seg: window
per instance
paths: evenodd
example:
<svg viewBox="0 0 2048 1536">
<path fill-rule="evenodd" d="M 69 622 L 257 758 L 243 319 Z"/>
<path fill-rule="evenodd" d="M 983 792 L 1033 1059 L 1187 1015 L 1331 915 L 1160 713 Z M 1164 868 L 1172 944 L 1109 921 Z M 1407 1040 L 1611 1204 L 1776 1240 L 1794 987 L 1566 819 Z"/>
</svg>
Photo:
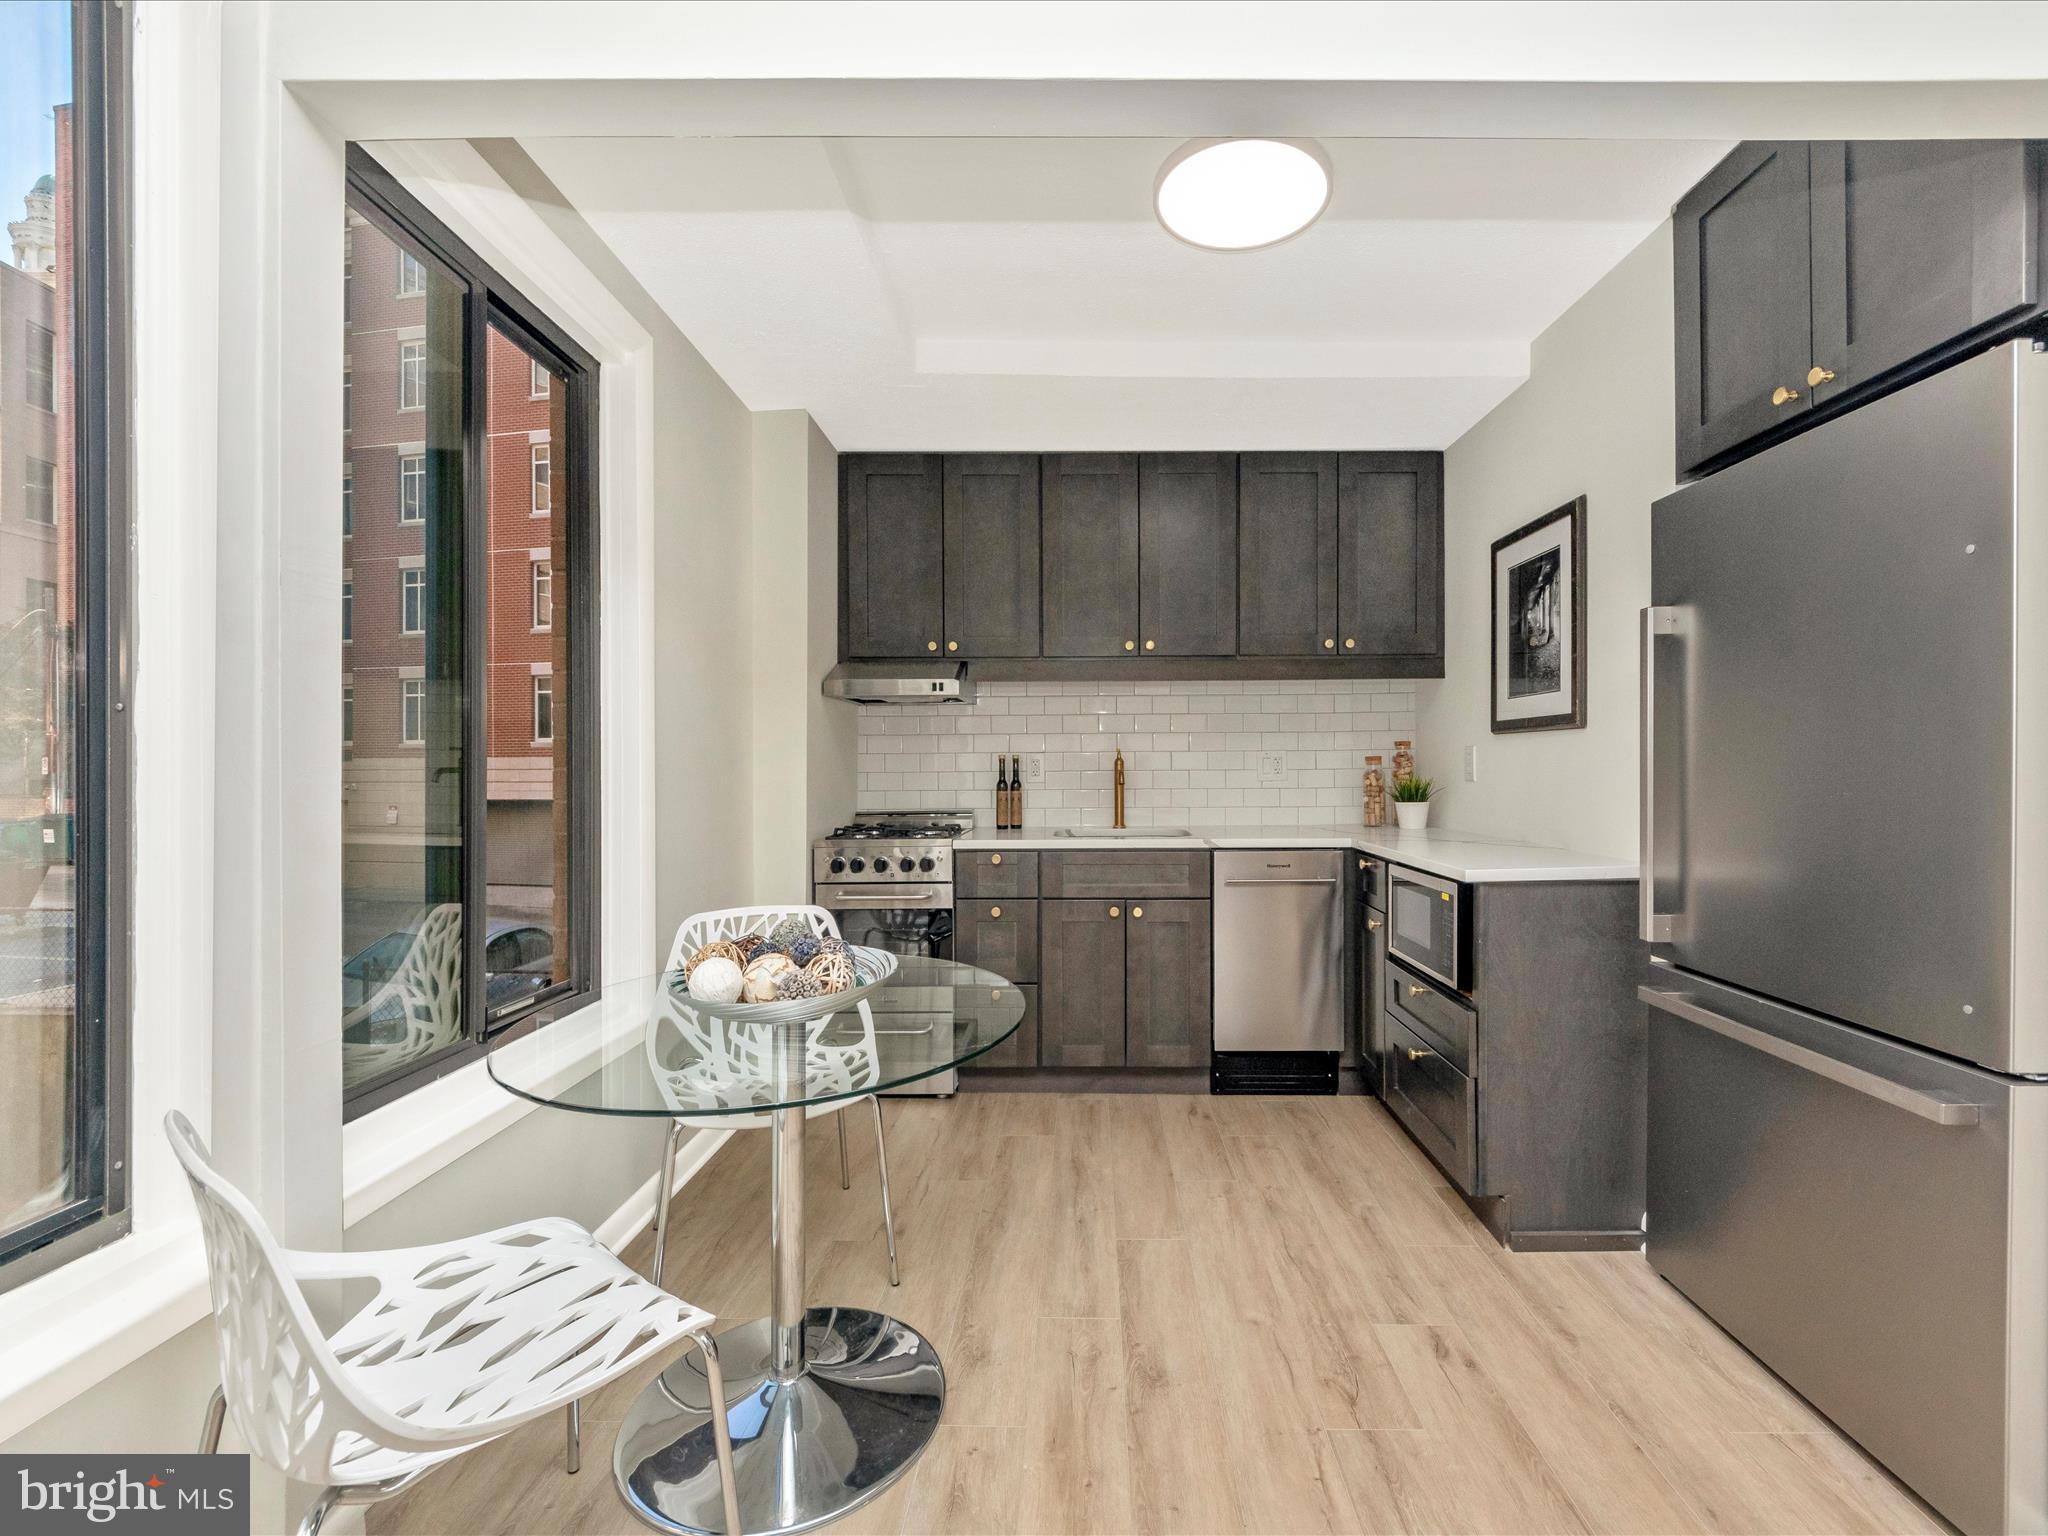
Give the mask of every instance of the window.
<svg viewBox="0 0 2048 1536">
<path fill-rule="evenodd" d="M 410 253 L 400 250 L 397 259 L 397 296 L 402 297 L 424 296 L 426 289 L 425 271 L 422 263 Z"/>
<path fill-rule="evenodd" d="M 25 516 L 31 522 L 47 526 L 55 526 L 57 521 L 57 500 L 54 464 L 29 456 L 25 468 Z"/>
<path fill-rule="evenodd" d="M 418 678 L 406 678 L 401 681 L 401 715 L 400 740 L 403 745 L 422 745 L 424 741 L 424 716 L 425 680 Z"/>
<path fill-rule="evenodd" d="M 342 531 L 344 538 L 353 535 L 353 505 L 354 485 L 352 465 L 345 464 L 342 473 Z"/>
<path fill-rule="evenodd" d="M 342 737 L 344 745 L 351 745 L 354 740 L 354 731 L 355 693 L 352 685 L 344 685 L 342 689 Z"/>
<path fill-rule="evenodd" d="M 19 218 L 23 191 L 47 195 L 61 226 L 38 235 L 33 218 L 14 228 L 55 251 L 29 260 L 34 274 L 0 262 L 0 374 L 24 377 L 28 412 L 13 402 L 0 415 L 0 501 L 8 521 L 53 528 L 54 537 L 0 540 L 0 879 L 0 1025 L 0 1288 L 20 1284 L 123 1235 L 129 1227 L 128 884 L 129 714 L 118 688 L 129 659 L 129 417 L 126 208 L 126 7 L 0 5 L 0 164 L 10 168 L 6 194 Z"/>
<path fill-rule="evenodd" d="M 27 345 L 27 389 L 29 404 L 42 410 L 54 413 L 57 408 L 55 356 L 55 332 L 49 327 L 30 321 L 26 323 Z"/>
<path fill-rule="evenodd" d="M 398 410 L 403 411 L 415 411 L 424 409 L 424 367 L 425 343 L 421 340 L 407 340 L 399 343 L 398 394 Z"/>
<path fill-rule="evenodd" d="M 421 635 L 425 633 L 425 570 L 414 567 L 401 570 L 400 632 L 405 635 Z"/>
<path fill-rule="evenodd" d="M 424 522 L 424 499 L 425 459 L 423 454 L 405 454 L 398 461 L 399 500 L 397 521 L 403 524 L 418 524 Z"/>
<path fill-rule="evenodd" d="M 553 620 L 553 605 L 552 592 L 553 578 L 551 561 L 537 558 L 531 562 L 532 614 L 532 630 L 539 631 L 551 629 Z"/>
<path fill-rule="evenodd" d="M 345 434 L 352 430 L 352 372 L 345 363 L 342 384 L 342 426 Z"/>
<path fill-rule="evenodd" d="M 552 501 L 550 443 L 535 443 L 530 446 L 531 479 L 532 485 L 531 514 L 536 517 L 550 515 Z"/>
<path fill-rule="evenodd" d="M 553 739 L 553 681 L 551 675 L 543 673 L 532 676 L 533 713 L 533 741 L 538 744 L 551 744 Z"/>
<path fill-rule="evenodd" d="M 344 579 L 341 591 L 341 638 L 344 644 L 353 642 L 353 579 Z"/>
<path fill-rule="evenodd" d="M 345 218 L 343 246 L 344 326 L 352 325 L 354 304 L 353 275 L 353 229 Z"/>
<path fill-rule="evenodd" d="M 382 576 L 337 681 L 365 702 L 344 746 L 341 1036 L 343 1115 L 354 1117 L 444 1072 L 507 1030 L 535 1028 L 583 1000 L 597 971 L 597 601 L 583 583 L 596 572 L 595 474 L 580 445 L 596 440 L 597 364 L 421 209 L 364 150 L 349 150 L 347 213 L 362 274 L 405 272 L 420 290 L 401 305 L 365 284 L 344 366 L 363 377 L 365 412 L 341 458 L 364 465 L 361 543 L 379 528 L 406 525 L 394 578 Z M 445 956 L 441 1006 L 418 1007 L 388 990 L 410 954 Z M 366 447 L 389 454 L 390 473 L 371 473 Z M 393 419 L 371 401 L 421 413 Z M 366 565 L 363 549 L 342 564 Z"/>
</svg>

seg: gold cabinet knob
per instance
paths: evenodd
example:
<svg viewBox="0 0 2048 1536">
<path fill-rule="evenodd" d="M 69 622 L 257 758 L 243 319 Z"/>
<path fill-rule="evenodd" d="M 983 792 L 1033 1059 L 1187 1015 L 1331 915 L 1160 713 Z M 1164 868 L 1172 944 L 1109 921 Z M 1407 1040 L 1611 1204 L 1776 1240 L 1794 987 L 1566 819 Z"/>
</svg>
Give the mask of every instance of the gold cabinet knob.
<svg viewBox="0 0 2048 1536">
<path fill-rule="evenodd" d="M 1781 385 L 1774 389 L 1770 402 L 1777 406 L 1781 406 L 1799 398 L 1799 391 Z"/>
<path fill-rule="evenodd" d="M 1002 909 L 1000 905 L 993 905 L 990 909 L 990 918 L 1000 918 L 1002 915 Z"/>
<path fill-rule="evenodd" d="M 1369 931 L 1377 931 L 1381 926 L 1381 920 L 1377 918 L 1367 918 L 1367 927 Z"/>
<path fill-rule="evenodd" d="M 1407 985 L 1407 994 L 1411 997 L 1418 997 L 1426 995 L 1429 990 L 1426 986 L 1411 983 Z"/>
<path fill-rule="evenodd" d="M 1833 371 L 1816 364 L 1807 372 L 1806 381 L 1810 387 L 1833 381 L 1836 376 Z"/>
<path fill-rule="evenodd" d="M 1131 910 L 1131 916 L 1135 919 L 1140 919 L 1143 915 L 1143 910 L 1142 906 L 1133 906 Z"/>
<path fill-rule="evenodd" d="M 1126 652 L 1135 650 L 1137 644 L 1134 640 L 1126 640 L 1123 644 L 1123 648 Z"/>
<path fill-rule="evenodd" d="M 1323 643 L 1325 649 L 1335 649 L 1335 642 L 1334 638 L 1326 638 Z"/>
<path fill-rule="evenodd" d="M 1437 1054 L 1427 1049 L 1408 1048 L 1405 1053 L 1408 1060 L 1413 1063 Z"/>
<path fill-rule="evenodd" d="M 1361 856 L 1357 861 L 1357 867 L 1361 870 L 1367 869 L 1367 860 Z"/>
<path fill-rule="evenodd" d="M 1347 637 L 1344 642 L 1344 648 L 1348 650 L 1355 649 L 1356 643 L 1355 638 Z"/>
<path fill-rule="evenodd" d="M 1149 651 L 1154 650 L 1156 645 L 1156 641 L 1148 638 L 1144 643 L 1144 650 Z"/>
<path fill-rule="evenodd" d="M 1111 905 L 1108 909 L 1108 915 L 1113 918 L 1121 916 L 1121 908 L 1115 905 Z"/>
<path fill-rule="evenodd" d="M 938 641 L 933 641 L 928 641 L 927 646 L 928 651 L 938 651 Z"/>
<path fill-rule="evenodd" d="M 992 866 L 1002 865 L 1003 857 L 999 852 L 991 855 L 989 861 Z"/>
<path fill-rule="evenodd" d="M 946 646 L 947 652 L 957 652 L 958 648 L 958 641 L 948 641 Z"/>
</svg>

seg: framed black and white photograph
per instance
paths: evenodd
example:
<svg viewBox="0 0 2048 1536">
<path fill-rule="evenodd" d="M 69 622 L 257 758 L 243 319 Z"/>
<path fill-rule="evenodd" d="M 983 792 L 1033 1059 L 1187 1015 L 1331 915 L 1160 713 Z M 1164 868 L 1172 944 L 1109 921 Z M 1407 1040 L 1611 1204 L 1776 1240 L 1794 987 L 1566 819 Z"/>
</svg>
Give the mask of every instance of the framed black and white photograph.
<svg viewBox="0 0 2048 1536">
<path fill-rule="evenodd" d="M 1585 727 L 1586 503 L 1583 495 L 1495 541 L 1492 547 L 1492 729 L 1495 733 Z"/>
</svg>

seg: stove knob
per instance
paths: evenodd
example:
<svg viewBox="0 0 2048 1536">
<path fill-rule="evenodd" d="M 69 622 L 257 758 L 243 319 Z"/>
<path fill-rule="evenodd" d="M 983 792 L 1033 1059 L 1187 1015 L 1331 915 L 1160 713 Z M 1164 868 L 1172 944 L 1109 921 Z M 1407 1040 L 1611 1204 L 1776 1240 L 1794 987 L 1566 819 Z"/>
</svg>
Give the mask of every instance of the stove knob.
<svg viewBox="0 0 2048 1536">
<path fill-rule="evenodd" d="M 837 874 L 844 872 L 848 866 L 844 857 L 835 856 L 830 859 L 828 868 L 830 873 Z"/>
<path fill-rule="evenodd" d="M 912 858 L 905 856 L 899 862 L 899 867 L 902 872 L 907 874 L 912 873 L 915 869 L 915 863 Z"/>
<path fill-rule="evenodd" d="M 856 874 L 862 872 L 865 867 L 865 860 L 859 856 L 855 856 L 850 861 L 848 867 L 850 871 Z"/>
<path fill-rule="evenodd" d="M 920 870 L 927 873 L 933 871 L 936 867 L 936 862 L 934 858 L 928 855 L 921 858 L 918 865 Z"/>
</svg>

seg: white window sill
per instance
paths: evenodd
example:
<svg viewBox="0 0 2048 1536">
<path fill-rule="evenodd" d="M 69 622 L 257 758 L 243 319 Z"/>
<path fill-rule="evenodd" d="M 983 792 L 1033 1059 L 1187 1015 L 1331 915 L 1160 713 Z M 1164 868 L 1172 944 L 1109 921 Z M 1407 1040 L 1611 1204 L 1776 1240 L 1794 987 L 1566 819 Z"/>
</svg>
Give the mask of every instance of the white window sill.
<svg viewBox="0 0 2048 1536">
<path fill-rule="evenodd" d="M 539 1106 L 493 1082 L 486 1063 L 479 1059 L 343 1126 L 343 1224 L 352 1225 L 470 1152 Z M 623 1009 L 600 1030 L 591 1031 L 587 1049 L 566 1060 L 553 1076 L 535 1086 L 543 1092 L 579 1081 L 644 1028 L 644 1020 Z M 538 1031 L 497 1048 L 514 1065 L 523 1054 L 538 1054 L 544 1047 Z M 574 1013 L 541 1029 L 589 1027 Z"/>
<path fill-rule="evenodd" d="M 129 1236 L 73 1261 L 0 1297 L 0 1443 L 211 1313 L 203 1245 L 195 1216 L 172 1225 Z"/>
</svg>

